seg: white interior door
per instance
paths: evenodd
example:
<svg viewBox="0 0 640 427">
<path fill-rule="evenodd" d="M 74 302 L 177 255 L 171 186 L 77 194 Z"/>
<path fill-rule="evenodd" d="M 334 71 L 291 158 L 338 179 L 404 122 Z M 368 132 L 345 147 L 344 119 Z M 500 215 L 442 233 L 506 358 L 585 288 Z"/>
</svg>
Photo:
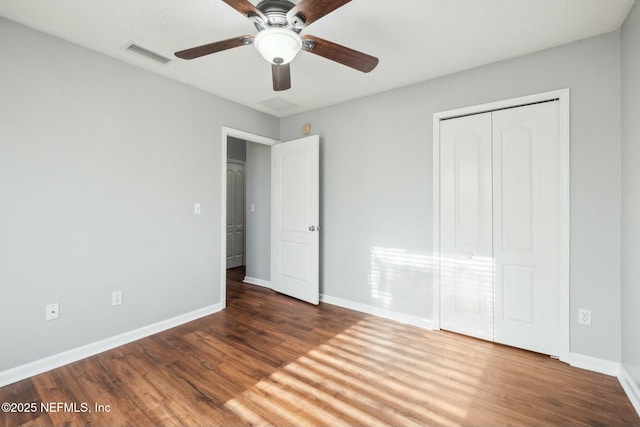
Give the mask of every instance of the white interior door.
<svg viewBox="0 0 640 427">
<path fill-rule="evenodd" d="M 272 288 L 278 292 L 315 304 L 319 303 L 319 137 L 315 135 L 272 146 L 272 207 L 271 282 Z"/>
<path fill-rule="evenodd" d="M 245 180 L 244 165 L 240 163 L 227 162 L 227 205 L 227 211 L 226 240 L 227 244 L 226 255 L 226 268 L 234 268 L 244 265 L 245 227 Z"/>
<path fill-rule="evenodd" d="M 440 240 L 441 312 L 441 328 L 484 339 L 493 340 L 493 279 L 491 197 L 492 185 L 491 154 L 491 113 L 485 113 L 440 122 L 441 220 Z"/>
<path fill-rule="evenodd" d="M 494 329 L 495 341 L 517 347 L 555 356 L 559 354 L 558 302 L 559 298 L 559 151 L 558 102 L 547 102 L 493 112 L 493 190 L 494 254 L 496 269 L 495 291 L 496 295 Z"/>
</svg>

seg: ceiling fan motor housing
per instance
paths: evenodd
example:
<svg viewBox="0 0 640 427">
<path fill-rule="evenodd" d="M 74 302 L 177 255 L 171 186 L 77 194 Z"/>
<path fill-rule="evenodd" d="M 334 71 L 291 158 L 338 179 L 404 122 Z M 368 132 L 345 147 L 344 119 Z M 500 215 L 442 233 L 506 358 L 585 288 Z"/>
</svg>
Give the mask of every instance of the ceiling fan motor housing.
<svg viewBox="0 0 640 427">
<path fill-rule="evenodd" d="M 266 28 L 276 27 L 285 28 L 289 28 L 298 33 L 302 30 L 301 20 L 296 20 L 297 26 L 287 20 L 287 13 L 296 5 L 288 0 L 263 0 L 255 7 L 259 10 L 267 17 L 268 22 L 264 23 L 257 21 L 255 23 L 256 28 L 260 31 Z"/>
</svg>

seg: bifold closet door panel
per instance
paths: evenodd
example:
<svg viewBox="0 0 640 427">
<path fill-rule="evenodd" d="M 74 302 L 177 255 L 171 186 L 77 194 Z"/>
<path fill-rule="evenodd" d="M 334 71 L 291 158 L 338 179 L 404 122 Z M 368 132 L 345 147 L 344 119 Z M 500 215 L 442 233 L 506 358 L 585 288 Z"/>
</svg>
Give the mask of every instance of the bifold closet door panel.
<svg viewBox="0 0 640 427">
<path fill-rule="evenodd" d="M 558 101 L 537 104 L 492 112 L 493 144 L 493 255 L 495 262 L 495 300 L 494 341 L 550 355 L 559 355 L 558 309 L 559 209 L 559 148 Z"/>
<path fill-rule="evenodd" d="M 441 263 L 440 267 L 441 281 L 441 328 L 484 339 L 493 340 L 493 321 L 494 287 L 492 251 L 492 220 L 491 113 L 440 121 L 440 194 L 441 222 L 440 243 Z"/>
</svg>

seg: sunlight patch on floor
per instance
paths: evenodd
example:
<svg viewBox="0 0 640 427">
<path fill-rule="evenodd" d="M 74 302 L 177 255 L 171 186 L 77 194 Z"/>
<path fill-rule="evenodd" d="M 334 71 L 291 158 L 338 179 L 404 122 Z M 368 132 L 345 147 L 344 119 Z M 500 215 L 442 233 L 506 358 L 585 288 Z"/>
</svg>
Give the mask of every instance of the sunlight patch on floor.
<svg viewBox="0 0 640 427">
<path fill-rule="evenodd" d="M 473 365 L 468 366 L 467 372 L 449 371 L 446 357 L 425 352 L 402 336 L 393 326 L 382 330 L 368 319 L 364 319 L 256 384 L 241 395 L 227 402 L 225 406 L 250 424 L 259 425 L 278 424 L 271 415 L 289 425 L 387 425 L 402 426 L 432 424 L 460 425 L 467 417 L 482 370 L 482 358 L 476 358 Z M 454 401 L 441 398 L 441 390 L 454 391 L 457 397 Z M 433 366 L 437 367 L 434 375 Z"/>
</svg>

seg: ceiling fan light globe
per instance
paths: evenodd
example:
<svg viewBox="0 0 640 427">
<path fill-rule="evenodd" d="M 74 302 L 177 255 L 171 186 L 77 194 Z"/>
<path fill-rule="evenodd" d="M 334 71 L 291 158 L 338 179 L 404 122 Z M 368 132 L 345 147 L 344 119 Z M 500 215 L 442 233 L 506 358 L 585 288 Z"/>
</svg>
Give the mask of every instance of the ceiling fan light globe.
<svg viewBox="0 0 640 427">
<path fill-rule="evenodd" d="M 254 40 L 254 45 L 261 55 L 269 62 L 273 64 L 280 65 L 287 64 L 293 60 L 302 47 L 302 41 L 299 35 L 293 31 L 281 28 L 268 28 L 258 33 Z"/>
</svg>

